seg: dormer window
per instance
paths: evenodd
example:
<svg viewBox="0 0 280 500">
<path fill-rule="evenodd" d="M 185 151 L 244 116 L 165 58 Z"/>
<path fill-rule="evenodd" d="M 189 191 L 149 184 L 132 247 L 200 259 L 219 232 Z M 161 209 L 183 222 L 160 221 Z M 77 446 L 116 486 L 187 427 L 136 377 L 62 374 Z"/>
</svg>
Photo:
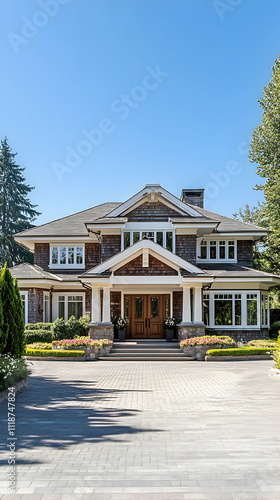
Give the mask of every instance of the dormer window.
<svg viewBox="0 0 280 500">
<path fill-rule="evenodd" d="M 122 251 L 144 238 L 148 239 L 162 246 L 171 252 L 175 253 L 175 241 L 173 231 L 124 231 L 122 234 Z"/>
<path fill-rule="evenodd" d="M 50 252 L 50 268 L 85 268 L 84 259 L 84 246 L 52 246 Z"/>
<path fill-rule="evenodd" d="M 237 258 L 236 240 L 208 240 L 204 239 L 199 242 L 198 248 L 198 254 L 197 256 L 198 260 L 201 260 L 209 262 L 236 262 Z"/>
</svg>

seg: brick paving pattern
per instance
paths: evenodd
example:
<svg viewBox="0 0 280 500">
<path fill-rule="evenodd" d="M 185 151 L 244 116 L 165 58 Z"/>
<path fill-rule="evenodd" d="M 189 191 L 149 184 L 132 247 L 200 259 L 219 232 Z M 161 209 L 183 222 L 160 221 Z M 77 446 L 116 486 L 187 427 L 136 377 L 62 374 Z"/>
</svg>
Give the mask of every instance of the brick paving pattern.
<svg viewBox="0 0 280 500">
<path fill-rule="evenodd" d="M 275 500 L 280 498 L 280 430 L 280 380 L 268 376 L 271 361 L 221 363 L 131 362 L 33 362 L 33 370 L 29 390 L 19 395 L 16 400 L 17 470 L 17 486 L 16 495 L 6 491 L 7 457 L 7 401 L 0 404 L 2 426 L 1 435 L 2 441 L 0 499 L 49 500 L 53 499 L 134 500 Z"/>
</svg>

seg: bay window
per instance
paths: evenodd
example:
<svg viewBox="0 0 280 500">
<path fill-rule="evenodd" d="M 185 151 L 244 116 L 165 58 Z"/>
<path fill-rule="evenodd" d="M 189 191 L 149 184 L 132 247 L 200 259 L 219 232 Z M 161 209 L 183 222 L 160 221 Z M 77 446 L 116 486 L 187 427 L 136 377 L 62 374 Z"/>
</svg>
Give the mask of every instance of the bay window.
<svg viewBox="0 0 280 500">
<path fill-rule="evenodd" d="M 268 322 L 269 309 L 268 296 L 264 294 L 260 302 L 260 292 L 238 291 L 210 291 L 203 294 L 203 313 L 204 323 L 211 328 L 221 327 L 219 328 L 230 328 L 241 329 L 260 328 L 260 316 L 263 325 Z"/>
<path fill-rule="evenodd" d="M 84 268 L 84 246 L 55 246 L 51 247 L 50 258 L 50 268 L 62 268 L 60 267 L 69 268 Z"/>
<path fill-rule="evenodd" d="M 271 326 L 269 324 L 269 297 L 268 293 L 262 293 L 261 298 L 261 322 L 262 326 L 267 327 Z"/>
</svg>

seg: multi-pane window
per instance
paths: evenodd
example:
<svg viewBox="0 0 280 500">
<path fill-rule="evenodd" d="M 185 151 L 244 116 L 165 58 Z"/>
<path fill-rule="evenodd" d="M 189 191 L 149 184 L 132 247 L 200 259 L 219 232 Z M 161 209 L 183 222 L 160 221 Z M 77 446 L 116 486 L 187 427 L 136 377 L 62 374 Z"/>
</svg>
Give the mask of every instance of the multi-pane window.
<svg viewBox="0 0 280 500">
<path fill-rule="evenodd" d="M 141 240 L 141 239 L 145 238 L 155 242 L 173 253 L 174 240 L 173 231 L 123 231 L 123 249 L 125 249 Z"/>
<path fill-rule="evenodd" d="M 24 319 L 25 323 L 28 323 L 28 292 L 26 291 L 21 291 L 20 294 L 22 301 L 23 305 Z"/>
<path fill-rule="evenodd" d="M 63 319 L 66 321 L 72 316 L 73 316 L 77 319 L 78 319 L 83 316 L 83 296 L 77 296 L 63 295 L 58 297 L 58 317 Z"/>
<path fill-rule="evenodd" d="M 207 240 L 203 239 L 200 243 L 198 254 L 198 258 L 202 260 L 213 261 L 236 261 L 236 242 L 233 240 Z"/>
<path fill-rule="evenodd" d="M 269 299 L 268 294 L 262 294 L 261 297 L 261 322 L 262 326 L 269 326 L 269 320 L 268 316 L 269 304 Z"/>
<path fill-rule="evenodd" d="M 43 321 L 48 323 L 49 321 L 50 323 L 50 296 L 49 292 L 44 292 L 43 299 L 44 297 L 44 301 L 43 308 L 44 306 L 43 313 Z"/>
<path fill-rule="evenodd" d="M 84 267 L 84 246 L 60 246 L 58 247 L 51 247 L 51 259 L 50 266 L 53 267 Z"/>
<path fill-rule="evenodd" d="M 260 327 L 260 315 L 262 324 L 263 325 L 267 326 L 269 311 L 268 295 L 263 294 L 261 303 L 259 299 L 259 292 L 238 291 L 218 292 L 211 291 L 203 294 L 203 316 L 205 324 L 213 328 L 217 327 L 234 328 L 245 328 Z"/>
</svg>

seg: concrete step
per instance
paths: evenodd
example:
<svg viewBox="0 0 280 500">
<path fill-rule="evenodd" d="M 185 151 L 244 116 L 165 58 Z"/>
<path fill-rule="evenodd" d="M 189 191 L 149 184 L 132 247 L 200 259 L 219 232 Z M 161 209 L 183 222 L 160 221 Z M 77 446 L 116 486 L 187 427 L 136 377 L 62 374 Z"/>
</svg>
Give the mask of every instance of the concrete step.
<svg viewBox="0 0 280 500">
<path fill-rule="evenodd" d="M 149 357 L 153 356 L 154 357 L 158 356 L 163 357 L 168 357 L 166 358 L 173 357 L 185 357 L 183 353 L 179 352 L 178 353 L 162 352 L 159 353 L 150 351 L 146 352 L 118 352 L 113 350 L 106 356 L 109 357 L 113 356 L 118 357 L 142 357 L 144 356 Z"/>
<path fill-rule="evenodd" d="M 175 349 L 171 349 L 157 348 L 153 349 L 149 348 L 144 348 L 143 347 L 136 349 L 129 348 L 123 349 L 125 348 L 115 348 L 111 351 L 117 353 L 149 353 L 147 352 L 156 353 L 162 353 L 162 354 L 166 353 L 170 353 L 174 355 L 181 352 L 179 348 Z"/>
<path fill-rule="evenodd" d="M 189 361 L 195 361 L 195 358 L 188 357 L 184 356 L 182 357 L 178 356 L 170 357 L 154 356 L 148 357 L 144 355 L 145 356 L 128 356 L 124 357 L 112 356 L 108 355 L 104 357 L 100 357 L 99 360 L 106 361 L 159 361 L 184 361 L 182 362 Z"/>
</svg>

